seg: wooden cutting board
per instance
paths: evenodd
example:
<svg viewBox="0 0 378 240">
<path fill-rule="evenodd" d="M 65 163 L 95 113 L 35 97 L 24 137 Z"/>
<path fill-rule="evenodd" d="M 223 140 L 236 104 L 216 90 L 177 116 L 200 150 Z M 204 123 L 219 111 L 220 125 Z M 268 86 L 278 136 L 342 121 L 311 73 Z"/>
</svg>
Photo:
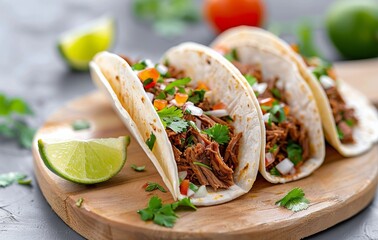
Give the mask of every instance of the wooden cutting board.
<svg viewBox="0 0 378 240">
<path fill-rule="evenodd" d="M 344 158 L 328 145 L 326 159 L 321 168 L 305 179 L 288 184 L 274 185 L 266 182 L 260 175 L 249 193 L 231 202 L 219 206 L 203 207 L 194 212 L 186 211 L 177 213 L 180 217 L 173 229 L 166 228 L 142 221 L 136 211 L 145 208 L 151 196 L 157 195 L 167 203 L 173 201 L 169 193 L 154 192 L 150 193 L 143 191 L 142 186 L 148 181 L 158 182 L 163 185 L 162 180 L 136 141 L 132 140 L 128 150 L 128 159 L 122 171 L 108 182 L 89 186 L 74 184 L 56 176 L 45 167 L 38 153 L 36 141 L 33 148 L 35 174 L 43 194 L 53 209 L 67 224 L 84 237 L 91 239 L 198 239 L 206 238 L 227 239 L 233 238 L 244 239 L 297 239 L 314 234 L 332 226 L 358 213 L 373 199 L 378 183 L 378 148 L 376 144 L 369 152 L 354 158 Z M 35 138 L 83 139 L 105 137 L 115 137 L 129 134 L 105 97 L 99 91 L 70 102 L 51 116 L 38 132 Z M 374 103 L 378 104 L 378 78 L 378 64 L 377 59 L 357 62 L 336 64 L 336 69 L 343 79 L 364 92 Z M 311 203 L 308 209 L 297 213 L 275 206 L 274 203 L 294 187 L 301 187 Z M 73 131 L 70 124 L 77 119 L 88 120 L 91 124 L 90 130 Z M 146 171 L 141 173 L 135 172 L 130 168 L 130 164 L 146 165 Z M 80 197 L 85 200 L 80 208 L 75 204 Z"/>
</svg>

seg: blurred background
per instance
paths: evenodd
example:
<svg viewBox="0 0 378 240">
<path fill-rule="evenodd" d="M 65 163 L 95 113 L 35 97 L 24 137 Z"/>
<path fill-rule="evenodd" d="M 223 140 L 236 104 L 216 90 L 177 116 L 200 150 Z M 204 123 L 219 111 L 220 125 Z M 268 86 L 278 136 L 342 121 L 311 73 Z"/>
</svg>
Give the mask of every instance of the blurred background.
<svg viewBox="0 0 378 240">
<path fill-rule="evenodd" d="M 298 43 L 303 51 L 311 55 L 318 55 L 330 61 L 342 61 L 378 57 L 378 0 L 284 0 L 207 0 L 203 1 L 181 0 L 81 0 L 50 1 L 46 0 L 0 0 L 0 145 L 1 161 L 0 172 L 19 171 L 26 173 L 33 179 L 31 154 L 29 149 L 35 129 L 55 110 L 71 99 L 95 90 L 87 70 L 87 63 L 97 51 L 108 50 L 134 58 L 150 58 L 156 61 L 168 48 L 185 41 L 192 41 L 209 45 L 218 33 L 230 27 L 244 24 L 263 27 L 282 37 L 290 43 Z M 0 236 L 16 239 L 17 233 L 20 229 L 31 238 L 41 236 L 36 229 L 43 229 L 46 239 L 53 239 L 59 234 L 67 239 L 78 238 L 52 211 L 43 198 L 36 183 L 33 188 L 25 190 L 20 185 L 0 190 L 0 208 L 6 206 L 8 212 L 0 211 Z M 17 119 L 21 125 L 9 126 L 3 123 L 8 120 L 7 112 L 1 110 L 9 99 L 17 103 L 15 107 L 22 119 Z M 355 234 L 367 225 L 348 228 L 357 222 L 351 222 L 343 234 Z M 362 220 L 373 219 L 371 213 L 364 211 Z M 369 231 L 378 231 L 377 228 L 367 227 Z M 17 221 L 13 221 L 9 216 L 14 216 Z M 335 237 L 345 236 L 334 234 Z M 20 204 L 14 205 L 15 200 Z"/>
</svg>

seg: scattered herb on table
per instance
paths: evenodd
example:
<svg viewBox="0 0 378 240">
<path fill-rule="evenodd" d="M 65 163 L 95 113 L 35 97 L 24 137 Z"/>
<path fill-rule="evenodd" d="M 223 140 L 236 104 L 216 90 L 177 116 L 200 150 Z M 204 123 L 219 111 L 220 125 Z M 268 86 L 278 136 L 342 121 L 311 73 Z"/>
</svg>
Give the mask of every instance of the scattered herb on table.
<svg viewBox="0 0 378 240">
<path fill-rule="evenodd" d="M 16 182 L 21 185 L 26 185 L 31 186 L 32 180 L 30 179 L 20 179 Z"/>
<path fill-rule="evenodd" d="M 76 202 L 76 206 L 80 208 L 81 207 L 84 200 L 84 199 L 80 197 Z"/>
<path fill-rule="evenodd" d="M 33 114 L 28 104 L 23 100 L 19 98 L 10 98 L 0 93 L 0 135 L 8 138 L 12 138 L 17 139 L 20 145 L 25 148 L 31 148 L 33 138 L 35 133 L 35 129 L 29 127 L 26 121 L 26 117 Z"/>
<path fill-rule="evenodd" d="M 84 120 L 76 120 L 74 121 L 73 121 L 71 125 L 73 129 L 73 130 L 78 131 L 88 129 L 90 128 L 90 123 L 88 121 Z"/>
<path fill-rule="evenodd" d="M 284 207 L 295 212 L 296 212 L 307 209 L 309 205 L 309 200 L 304 197 L 305 195 L 302 189 L 300 188 L 293 188 L 286 196 L 275 203 L 276 205 Z"/>
<path fill-rule="evenodd" d="M 152 131 L 150 135 L 150 136 L 146 141 L 146 143 L 150 150 L 152 151 L 153 148 L 156 140 L 156 137 Z"/>
<path fill-rule="evenodd" d="M 28 176 L 26 175 L 21 173 L 15 172 L 10 172 L 8 173 L 0 174 L 0 187 L 6 187 L 12 184 L 17 181 L 25 179 Z"/>
<path fill-rule="evenodd" d="M 145 170 L 145 165 L 141 166 L 138 166 L 134 164 L 133 165 L 132 163 L 131 168 L 137 172 L 141 172 Z"/>
<path fill-rule="evenodd" d="M 200 16 L 198 11 L 193 1 L 191 0 L 133 0 L 133 9 L 134 15 L 140 19 L 153 24 L 154 30 L 161 35 L 166 36 L 176 36 L 182 34 L 185 29 L 188 25 L 199 21 Z"/>
<path fill-rule="evenodd" d="M 164 193 L 168 192 L 159 184 L 154 182 L 148 182 L 145 187 L 145 191 L 146 191 L 150 192 L 155 190 L 159 190 Z"/>
<path fill-rule="evenodd" d="M 196 207 L 191 203 L 189 198 L 185 198 L 179 201 L 175 202 L 171 204 L 162 204 L 162 200 L 157 196 L 153 196 L 149 201 L 147 208 L 143 209 L 137 211 L 143 221 L 152 220 L 156 224 L 166 227 L 172 228 L 178 218 L 175 212 L 179 207 L 185 207 L 191 209 L 196 210 Z"/>
</svg>

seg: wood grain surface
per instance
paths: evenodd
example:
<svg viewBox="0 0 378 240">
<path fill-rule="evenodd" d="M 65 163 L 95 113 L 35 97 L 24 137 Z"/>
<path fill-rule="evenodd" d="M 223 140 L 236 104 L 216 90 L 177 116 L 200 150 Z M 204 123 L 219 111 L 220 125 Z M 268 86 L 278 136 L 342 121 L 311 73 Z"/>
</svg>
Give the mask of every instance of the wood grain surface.
<svg viewBox="0 0 378 240">
<path fill-rule="evenodd" d="M 222 205 L 200 208 L 196 211 L 180 211 L 178 221 L 172 229 L 162 227 L 149 222 L 142 221 L 136 211 L 146 207 L 151 196 L 158 195 L 166 203 L 173 201 L 169 193 L 153 192 L 145 192 L 142 186 L 148 181 L 163 183 L 153 166 L 133 138 L 128 150 L 128 159 L 122 171 L 109 181 L 99 184 L 87 186 L 72 183 L 58 177 L 46 168 L 38 153 L 36 141 L 33 146 L 34 168 L 37 179 L 44 196 L 57 214 L 71 227 L 83 236 L 90 239 L 231 239 L 297 239 L 314 234 L 332 226 L 354 215 L 367 206 L 374 196 L 378 181 L 378 146 L 376 145 L 368 152 L 358 157 L 345 159 L 331 148 L 327 146 L 327 157 L 322 167 L 309 177 L 292 183 L 275 185 L 268 183 L 260 175 L 249 193 L 231 202 Z M 129 134 L 105 97 L 98 91 L 73 101 L 52 115 L 38 132 L 36 139 L 42 138 L 83 139 L 127 135 Z M 294 187 L 301 187 L 311 203 L 308 209 L 297 213 L 275 206 L 274 203 Z M 78 119 L 88 120 L 91 124 L 91 128 L 87 130 L 73 131 L 70 123 Z M 146 171 L 141 173 L 133 171 L 130 167 L 131 164 L 146 165 Z M 80 209 L 75 204 L 79 198 L 85 199 Z"/>
</svg>

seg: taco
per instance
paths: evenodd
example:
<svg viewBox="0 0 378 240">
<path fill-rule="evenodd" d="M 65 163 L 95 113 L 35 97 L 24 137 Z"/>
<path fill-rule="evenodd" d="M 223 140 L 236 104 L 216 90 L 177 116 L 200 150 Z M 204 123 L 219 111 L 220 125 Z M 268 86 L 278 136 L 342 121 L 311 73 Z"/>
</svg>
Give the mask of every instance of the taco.
<svg viewBox="0 0 378 240">
<path fill-rule="evenodd" d="M 96 55 L 90 65 L 93 81 L 110 96 L 115 109 L 120 117 L 156 167 L 164 182 L 174 198 L 190 197 L 194 205 L 212 205 L 226 202 L 245 194 L 251 189 L 257 175 L 262 136 L 260 123 L 261 113 L 256 107 L 257 101 L 247 90 L 243 83 L 242 75 L 234 71 L 230 63 L 214 51 L 204 46 L 192 43 L 185 43 L 171 49 L 164 55 L 161 62 L 156 64 L 147 59 L 133 63 L 128 59 L 104 51 Z"/>
<path fill-rule="evenodd" d="M 255 94 L 258 100 L 258 107 L 262 112 L 261 125 L 265 127 L 265 133 L 263 137 L 263 145 L 260 160 L 260 172 L 270 183 L 284 183 L 306 177 L 321 165 L 325 156 L 325 146 L 319 112 L 313 94 L 301 76 L 296 65 L 288 58 L 264 46 L 264 42 L 256 41 L 250 41 L 250 38 L 240 37 L 237 31 L 227 31 L 215 40 L 212 46 L 232 63 L 245 77 L 244 84 L 252 94 Z"/>
<path fill-rule="evenodd" d="M 223 34 L 223 39 L 234 38 L 239 38 L 243 41 L 248 41 L 254 44 L 258 44 L 264 48 L 291 59 L 297 66 L 302 76 L 312 91 L 317 103 L 320 113 L 323 126 L 324 134 L 327 140 L 338 152 L 344 156 L 354 156 L 362 153 L 370 149 L 374 143 L 378 141 L 378 129 L 376 126 L 378 122 L 378 115 L 375 108 L 364 95 L 337 77 L 332 65 L 317 57 L 307 58 L 299 55 L 297 48 L 293 47 L 274 35 L 261 29 L 250 27 L 237 27 Z"/>
</svg>

